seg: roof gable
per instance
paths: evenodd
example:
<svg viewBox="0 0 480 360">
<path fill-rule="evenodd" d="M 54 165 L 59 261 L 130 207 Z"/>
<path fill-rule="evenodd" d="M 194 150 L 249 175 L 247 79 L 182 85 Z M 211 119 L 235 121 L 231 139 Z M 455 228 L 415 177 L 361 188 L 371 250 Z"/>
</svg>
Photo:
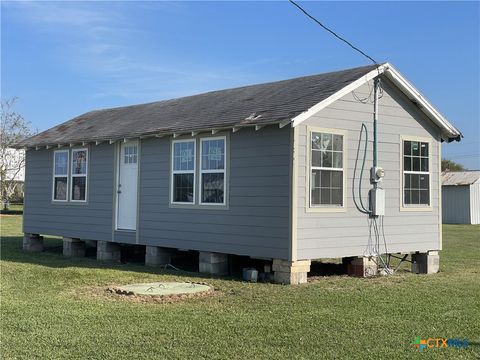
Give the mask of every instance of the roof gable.
<svg viewBox="0 0 480 360">
<path fill-rule="evenodd" d="M 292 120 L 294 126 L 298 125 L 314 114 L 351 92 L 378 76 L 384 75 L 418 107 L 433 123 L 437 125 L 442 132 L 442 138 L 447 141 L 460 140 L 463 136 L 460 131 L 453 126 L 418 90 L 389 63 L 385 63 L 375 68 L 355 81 L 349 84 L 323 100 L 305 112 L 301 113 Z"/>
</svg>

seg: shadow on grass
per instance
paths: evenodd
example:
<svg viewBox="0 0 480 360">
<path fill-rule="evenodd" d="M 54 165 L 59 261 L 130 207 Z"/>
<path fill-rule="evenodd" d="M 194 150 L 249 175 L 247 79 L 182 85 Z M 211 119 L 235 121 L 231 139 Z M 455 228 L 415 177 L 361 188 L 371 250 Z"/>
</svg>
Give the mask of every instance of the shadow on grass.
<svg viewBox="0 0 480 360">
<path fill-rule="evenodd" d="M 13 236 L 1 236 L 1 261 L 29 264 L 44 266 L 57 269 L 59 268 L 78 267 L 90 269 L 113 269 L 138 273 L 162 275 L 172 275 L 191 278 L 212 279 L 236 281 L 243 281 L 237 276 L 216 276 L 198 272 L 194 269 L 198 267 L 198 257 L 192 262 L 194 252 L 179 253 L 179 255 L 172 258 L 172 263 L 178 270 L 171 268 L 145 266 L 144 262 L 136 256 L 137 252 L 127 251 L 133 247 L 122 245 L 122 261 L 118 263 L 106 261 L 98 261 L 96 258 L 96 249 L 92 246 L 86 246 L 86 257 L 72 258 L 63 256 L 63 244 L 61 238 L 53 238 L 45 237 L 44 242 L 44 250 L 41 252 L 27 252 L 22 249 L 22 238 Z"/>
<path fill-rule="evenodd" d="M 0 210 L 0 215 L 23 215 L 23 210 Z"/>
</svg>

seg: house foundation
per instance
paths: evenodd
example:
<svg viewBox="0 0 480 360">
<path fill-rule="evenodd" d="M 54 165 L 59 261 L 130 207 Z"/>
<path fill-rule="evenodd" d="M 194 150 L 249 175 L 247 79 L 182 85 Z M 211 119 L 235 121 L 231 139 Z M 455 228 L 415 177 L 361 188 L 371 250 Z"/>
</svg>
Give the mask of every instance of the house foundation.
<svg viewBox="0 0 480 360">
<path fill-rule="evenodd" d="M 429 251 L 426 253 L 418 253 L 412 254 L 412 272 L 418 274 L 431 274 L 439 272 L 439 251 Z"/>
<path fill-rule="evenodd" d="M 349 264 L 347 264 L 347 271 L 350 276 L 361 277 L 370 277 L 378 275 L 378 266 L 376 261 L 376 257 L 357 257 L 355 258 L 351 258 Z"/>
<path fill-rule="evenodd" d="M 145 254 L 145 265 L 149 266 L 153 266 L 166 265 L 171 263 L 171 258 L 172 250 L 168 248 L 159 247 L 155 246 L 148 246 L 147 244 Z"/>
<path fill-rule="evenodd" d="M 224 275 L 228 274 L 228 254 L 209 252 L 199 252 L 199 272 L 212 274 L 219 275 Z"/>
<path fill-rule="evenodd" d="M 67 257 L 84 257 L 86 252 L 86 246 L 85 241 L 81 241 L 80 239 L 65 237 L 63 239 L 63 255 Z"/>
<path fill-rule="evenodd" d="M 121 258 L 121 248 L 120 244 L 106 241 L 97 241 L 97 260 L 113 261 L 120 262 Z"/>
<path fill-rule="evenodd" d="M 24 233 L 23 242 L 23 250 L 33 252 L 42 252 L 43 250 L 43 237 L 38 234 Z"/>
<path fill-rule="evenodd" d="M 311 262 L 310 260 L 291 261 L 287 260 L 278 259 L 274 259 L 272 265 L 272 269 L 274 273 L 274 282 L 281 284 L 298 284 L 307 283 L 307 275 L 310 270 Z"/>
</svg>

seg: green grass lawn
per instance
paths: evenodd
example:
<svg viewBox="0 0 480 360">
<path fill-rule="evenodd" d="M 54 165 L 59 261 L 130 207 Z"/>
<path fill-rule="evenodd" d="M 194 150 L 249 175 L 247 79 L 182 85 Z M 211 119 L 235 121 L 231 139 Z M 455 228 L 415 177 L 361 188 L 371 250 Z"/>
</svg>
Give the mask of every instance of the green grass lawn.
<svg viewBox="0 0 480 360">
<path fill-rule="evenodd" d="M 74 260 L 62 258 L 59 239 L 47 239 L 45 247 L 52 249 L 42 253 L 26 253 L 21 250 L 21 216 L 1 216 L 1 359 L 185 359 L 319 359 L 332 358 L 341 359 L 460 358 L 469 359 L 480 358 L 480 226 L 444 226 L 444 249 L 441 253 L 441 272 L 435 275 L 419 275 L 400 273 L 391 277 L 364 279 L 335 276 L 321 278 L 315 282 L 298 286 L 285 286 L 269 284 L 249 284 L 234 280 L 187 276 L 180 273 L 152 269 L 137 265 L 102 264 L 91 258 Z M 115 284 L 165 280 L 191 280 L 208 282 L 222 293 L 216 296 L 191 299 L 170 304 L 136 303 L 95 295 L 93 289 Z M 473 344 L 465 350 L 449 348 L 418 351 L 410 345 L 416 337 L 467 338 Z"/>
<path fill-rule="evenodd" d="M 11 204 L 8 209 L 9 210 L 3 210 L 3 208 L 0 209 L 0 214 L 5 214 L 22 215 L 23 213 L 23 204 Z"/>
</svg>

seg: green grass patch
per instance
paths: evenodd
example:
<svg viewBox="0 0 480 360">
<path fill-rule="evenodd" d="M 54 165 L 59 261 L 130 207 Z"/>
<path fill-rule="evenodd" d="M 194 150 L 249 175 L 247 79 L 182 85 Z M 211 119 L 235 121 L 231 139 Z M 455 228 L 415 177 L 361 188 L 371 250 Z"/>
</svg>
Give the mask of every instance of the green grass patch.
<svg viewBox="0 0 480 360">
<path fill-rule="evenodd" d="M 389 277 L 363 279 L 335 276 L 321 278 L 316 282 L 298 286 L 244 283 L 233 279 L 221 279 L 152 269 L 137 265 L 114 265 L 87 258 L 75 260 L 62 258 L 61 240 L 47 239 L 44 247 L 51 249 L 42 253 L 26 253 L 21 250 L 21 216 L 1 216 L 1 323 L 2 359 L 122 359 L 127 358 L 160 359 L 387 359 L 413 358 L 479 359 L 480 353 L 480 226 L 444 226 L 444 249 L 441 253 L 441 272 L 434 275 L 418 275 L 402 273 Z M 105 287 L 109 285 L 170 280 L 208 282 L 221 292 L 217 296 L 197 298 L 169 304 L 137 303 L 93 295 L 92 289 Z M 467 338 L 473 344 L 466 350 L 448 348 L 417 351 L 410 345 L 416 337 Z"/>
<path fill-rule="evenodd" d="M 23 204 L 11 204 L 7 210 L 1 209 L 0 210 L 0 214 L 19 215 L 23 215 Z"/>
</svg>

